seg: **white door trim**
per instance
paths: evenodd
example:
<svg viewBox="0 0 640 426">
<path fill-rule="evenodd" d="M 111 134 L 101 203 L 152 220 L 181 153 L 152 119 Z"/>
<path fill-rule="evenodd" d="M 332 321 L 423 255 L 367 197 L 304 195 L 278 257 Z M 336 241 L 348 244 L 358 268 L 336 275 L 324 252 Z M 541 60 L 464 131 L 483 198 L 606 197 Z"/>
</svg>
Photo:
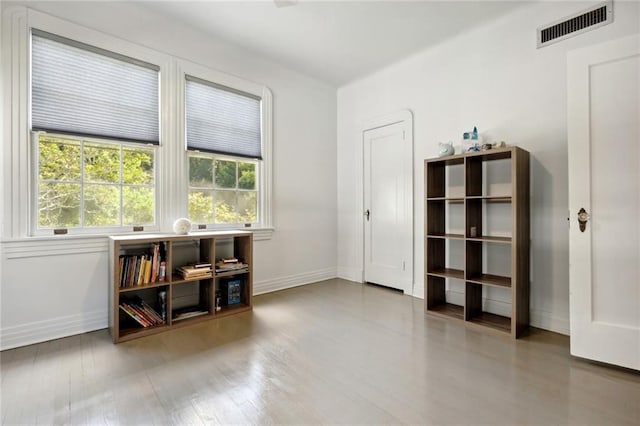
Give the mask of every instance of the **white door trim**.
<svg viewBox="0 0 640 426">
<path fill-rule="evenodd" d="M 365 132 L 392 125 L 404 122 L 406 135 L 405 136 L 410 142 L 411 149 L 406 152 L 403 160 L 406 165 L 405 169 L 406 195 L 405 216 L 404 221 L 407 225 L 407 232 L 406 244 L 411 246 L 406 248 L 410 252 L 405 268 L 411 272 L 411 278 L 410 282 L 406 282 L 403 290 L 405 294 L 412 295 L 415 286 L 414 249 L 413 208 L 414 208 L 413 197 L 414 176 L 413 163 L 413 115 L 411 111 L 407 109 L 370 119 L 363 122 L 360 133 L 360 144 L 361 178 L 359 191 L 361 195 L 359 202 L 359 212 L 361 215 L 361 233 L 360 231 L 361 238 L 360 245 L 361 249 L 360 266 L 360 270 L 362 271 L 361 282 L 364 282 L 365 270 L 365 261 L 364 257 L 365 249 L 365 239 L 364 198 L 364 163 L 365 141 Z"/>
</svg>

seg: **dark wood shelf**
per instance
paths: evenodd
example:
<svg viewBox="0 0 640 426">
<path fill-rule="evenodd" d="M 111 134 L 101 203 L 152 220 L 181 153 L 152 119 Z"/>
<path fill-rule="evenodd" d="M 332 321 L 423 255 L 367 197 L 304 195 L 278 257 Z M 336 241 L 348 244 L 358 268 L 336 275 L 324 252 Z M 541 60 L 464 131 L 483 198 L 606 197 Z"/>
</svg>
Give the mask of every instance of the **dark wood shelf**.
<svg viewBox="0 0 640 426">
<path fill-rule="evenodd" d="M 444 303 L 432 307 L 427 310 L 427 313 L 433 314 L 439 316 L 458 319 L 459 320 L 464 320 L 464 308 L 465 307 L 449 303 Z"/>
<path fill-rule="evenodd" d="M 172 277 L 171 284 L 174 285 L 186 283 L 199 281 L 212 279 L 213 277 L 212 275 L 210 276 L 201 277 L 187 278 L 186 279 L 180 276 L 181 275 L 174 274 Z"/>
<path fill-rule="evenodd" d="M 136 338 L 154 334 L 161 332 L 165 329 L 169 328 L 169 324 L 163 324 L 159 325 L 147 327 L 146 328 L 142 327 L 123 328 L 119 330 L 121 335 L 119 337 L 120 341 L 130 340 Z"/>
<path fill-rule="evenodd" d="M 513 241 L 511 237 L 488 236 L 481 236 L 479 237 L 471 237 L 465 238 L 469 241 L 475 241 L 493 243 L 498 243 L 509 244 Z"/>
<path fill-rule="evenodd" d="M 222 316 L 232 315 L 241 312 L 251 310 L 251 306 L 248 305 L 244 303 L 239 303 L 233 305 L 227 306 L 223 306 L 220 311 L 218 311 L 214 314 L 218 317 L 224 317 Z"/>
<path fill-rule="evenodd" d="M 479 200 L 488 202 L 499 203 L 511 203 L 512 199 L 512 197 L 508 195 L 502 196 L 492 196 L 474 195 L 470 195 L 465 198 L 468 200 Z"/>
<path fill-rule="evenodd" d="M 447 233 L 443 234 L 429 234 L 425 237 L 429 238 L 433 238 L 452 239 L 463 239 L 465 238 L 464 234 L 456 234 Z"/>
<path fill-rule="evenodd" d="M 427 272 L 427 274 L 437 276 L 449 278 L 453 278 L 457 279 L 464 280 L 464 271 L 456 269 L 448 268 L 442 268 L 438 269 L 435 269 Z"/>
<path fill-rule="evenodd" d="M 460 197 L 431 197 L 427 198 L 428 203 L 429 202 L 447 202 L 453 204 L 463 204 L 465 198 L 466 197 L 462 196 Z"/>
<path fill-rule="evenodd" d="M 511 278 L 507 277 L 489 274 L 482 274 L 478 275 L 467 277 L 466 281 L 467 281 L 479 284 L 505 288 L 511 288 Z"/>
<path fill-rule="evenodd" d="M 168 282 L 164 281 L 165 282 L 150 283 L 132 287 L 127 287 L 123 288 L 121 287 L 118 289 L 120 293 L 143 290 L 151 288 L 155 288 L 164 286 L 168 286 L 169 284 Z"/>
<path fill-rule="evenodd" d="M 502 332 L 511 333 L 511 318 L 486 312 L 482 312 L 479 316 L 475 316 L 468 320 L 469 323 L 485 326 Z"/>
<path fill-rule="evenodd" d="M 192 320 L 202 320 L 203 318 L 208 319 L 207 317 L 212 317 L 213 313 L 207 311 L 207 312 L 198 313 L 198 314 L 193 316 L 181 318 L 172 318 L 171 322 L 173 324 L 185 322 L 192 322 Z"/>
<path fill-rule="evenodd" d="M 215 278 L 230 277 L 228 276 L 243 275 L 247 274 L 250 272 L 246 269 L 242 269 L 240 270 L 223 272 L 217 273 L 215 274 Z"/>
</svg>

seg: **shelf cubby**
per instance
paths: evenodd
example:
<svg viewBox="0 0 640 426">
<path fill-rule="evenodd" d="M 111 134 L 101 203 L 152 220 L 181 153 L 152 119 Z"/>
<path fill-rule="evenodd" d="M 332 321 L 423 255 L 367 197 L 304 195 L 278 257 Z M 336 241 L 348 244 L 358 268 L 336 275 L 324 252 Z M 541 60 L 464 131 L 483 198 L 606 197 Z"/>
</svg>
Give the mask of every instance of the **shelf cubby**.
<svg viewBox="0 0 640 426">
<path fill-rule="evenodd" d="M 529 316 L 529 153 L 519 147 L 510 147 L 425 160 L 425 311 L 430 314 L 460 320 L 468 324 L 502 332 L 517 339 L 528 326 Z M 448 283 L 462 281 L 463 303 L 452 303 L 446 297 Z M 485 301 L 495 292 L 506 292 L 501 304 L 485 306 Z M 451 248 L 456 244 L 462 244 L 465 249 L 456 251 Z M 502 307 L 512 305 L 508 316 Z M 461 293 L 453 292 L 459 300 Z"/>
<path fill-rule="evenodd" d="M 427 274 L 425 278 L 426 282 L 425 303 L 428 311 L 443 317 L 453 318 L 460 320 L 464 320 L 464 306 L 455 304 L 447 300 L 447 282 L 448 278 L 431 274 Z"/>
</svg>

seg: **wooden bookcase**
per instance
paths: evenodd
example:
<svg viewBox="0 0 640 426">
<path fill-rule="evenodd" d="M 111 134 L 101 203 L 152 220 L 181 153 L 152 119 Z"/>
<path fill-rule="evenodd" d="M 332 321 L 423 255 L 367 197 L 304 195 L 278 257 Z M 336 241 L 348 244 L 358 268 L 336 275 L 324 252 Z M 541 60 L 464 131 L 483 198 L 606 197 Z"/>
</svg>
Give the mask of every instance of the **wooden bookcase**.
<svg viewBox="0 0 640 426">
<path fill-rule="evenodd" d="M 117 343 L 178 327 L 252 310 L 252 273 L 253 236 L 250 231 L 231 231 L 227 232 L 201 232 L 185 235 L 165 234 L 121 236 L 110 237 L 110 266 L 109 327 L 113 342 Z M 158 256 L 156 262 L 163 262 L 166 276 L 162 282 L 160 277 L 143 284 L 123 283 L 122 269 L 125 259 L 137 256 L 153 259 L 154 253 Z M 152 310 L 165 321 L 144 326 L 135 320 L 119 306 L 123 303 L 136 303 L 136 301 Z M 212 272 L 207 276 L 184 279 L 177 271 L 178 267 L 198 263 L 212 263 Z M 216 272 L 215 263 L 218 259 L 234 257 L 248 266 L 239 271 Z M 224 300 L 225 287 L 233 287 L 235 297 Z"/>
<path fill-rule="evenodd" d="M 530 239 L 530 214 L 529 152 L 517 147 L 504 148 L 425 160 L 425 311 L 429 314 L 456 319 L 473 326 L 478 326 L 510 335 L 514 338 L 518 338 L 529 325 Z M 488 294 L 496 295 L 501 303 L 500 315 L 490 313 L 485 299 Z M 511 307 L 510 315 L 505 315 L 504 308 L 509 303 Z"/>
</svg>

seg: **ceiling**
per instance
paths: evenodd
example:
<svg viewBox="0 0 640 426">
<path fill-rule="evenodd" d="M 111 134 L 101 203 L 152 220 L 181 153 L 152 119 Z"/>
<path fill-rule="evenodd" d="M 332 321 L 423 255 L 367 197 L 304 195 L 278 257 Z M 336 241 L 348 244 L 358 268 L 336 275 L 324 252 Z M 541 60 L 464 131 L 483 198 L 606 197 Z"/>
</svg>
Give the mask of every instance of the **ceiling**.
<svg viewBox="0 0 640 426">
<path fill-rule="evenodd" d="M 486 0 L 464 1 L 401 1 L 395 0 L 375 1 L 264 0 L 260 1 L 149 1 L 138 4 L 154 11 L 178 20 L 221 39 L 335 86 L 340 86 L 371 73 L 414 53 L 439 43 L 471 28 L 485 24 L 523 5 L 524 1 L 490 1 Z"/>
</svg>

